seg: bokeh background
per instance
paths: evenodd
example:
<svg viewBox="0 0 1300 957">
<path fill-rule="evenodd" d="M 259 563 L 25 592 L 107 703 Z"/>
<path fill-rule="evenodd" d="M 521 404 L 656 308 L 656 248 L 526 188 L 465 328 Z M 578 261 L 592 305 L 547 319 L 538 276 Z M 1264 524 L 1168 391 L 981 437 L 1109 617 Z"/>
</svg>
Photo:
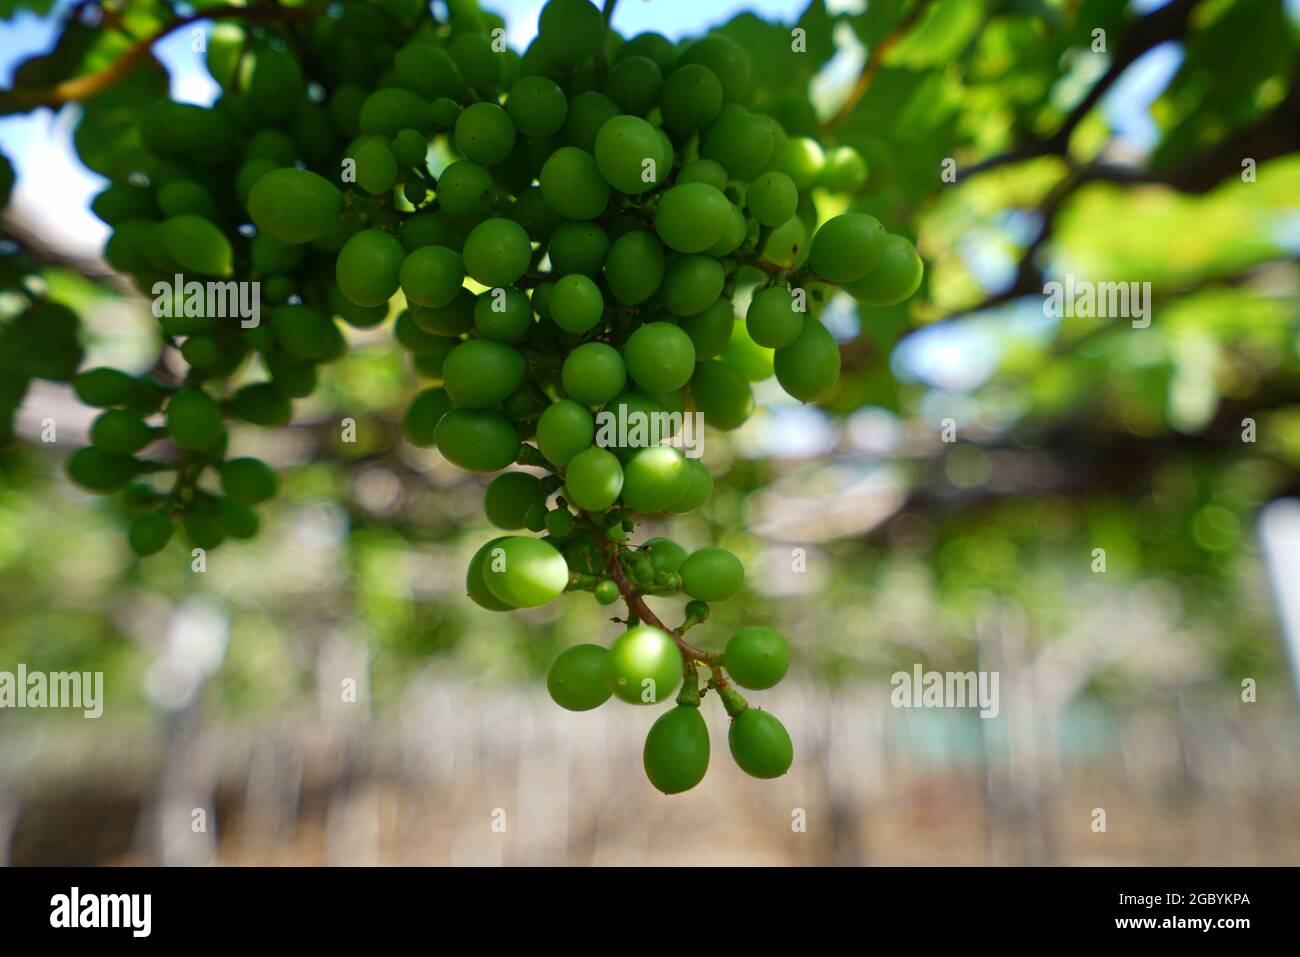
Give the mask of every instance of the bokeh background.
<svg viewBox="0 0 1300 957">
<path fill-rule="evenodd" d="M 782 629 L 796 653 L 790 678 L 759 698 L 793 733 L 796 765 L 777 782 L 748 780 L 729 761 L 721 710 L 704 702 L 714 730 L 714 767 L 694 792 L 666 799 L 643 780 L 639 752 L 653 713 L 610 703 L 592 714 L 566 714 L 549 702 L 541 677 L 561 647 L 613 638 L 619 627 L 585 594 L 505 617 L 481 611 L 463 597 L 463 566 L 490 532 L 481 513 L 483 481 L 400 439 L 400 414 L 421 383 L 385 327 L 360 334 L 285 431 L 235 431 L 231 453 L 258 455 L 282 469 L 283 489 L 255 542 L 225 544 L 196 575 L 180 542 L 145 562 L 131 557 L 116 506 L 76 491 L 60 467 L 95 415 L 64 386 L 36 383 L 15 415 L 13 441 L 0 450 L 0 669 L 104 671 L 107 701 L 101 719 L 54 711 L 0 711 L 0 861 L 12 864 L 1300 864 L 1300 741 L 1288 641 L 1300 617 L 1300 318 L 1300 2 L 1269 0 L 999 2 L 995 0 L 621 0 L 612 23 L 624 36 L 651 29 L 677 39 L 721 27 L 747 46 L 782 121 L 862 151 L 872 178 L 855 205 L 918 241 L 928 279 L 908 304 L 879 310 L 836 299 L 824 317 L 843 345 L 844 378 L 825 408 L 802 407 L 770 382 L 756 389 L 762 410 L 739 431 L 705 439 L 719 491 L 704 510 L 643 531 L 736 550 L 750 571 L 746 590 L 693 635 L 710 648 L 748 622 Z M 159 337 L 147 304 L 99 256 L 107 228 L 87 208 L 104 181 L 77 157 L 78 106 L 0 117 L 0 146 L 19 172 L 4 236 L 38 261 L 50 295 L 81 313 L 87 361 L 143 372 L 158 359 Z M 923 668 L 1000 673 L 1000 714 L 892 708 L 890 674 Z M 1044 317 L 1042 283 L 1065 277 L 1152 283 L 1152 322 Z M 73 3 L 0 3 L 0 87 L 23 61 L 52 48 Z M 218 91 L 184 34 L 154 48 L 176 98 L 208 104 Z M 532 39 L 540 2 L 485 3 L 506 17 L 514 49 Z M 356 444 L 337 440 L 343 416 L 358 421 Z M 790 52 L 792 26 L 806 30 L 808 54 Z M 40 441 L 45 418 L 58 422 L 58 443 Z M 823 218 L 847 200 L 820 195 Z M 340 700 L 345 680 L 359 685 L 356 703 Z"/>
</svg>

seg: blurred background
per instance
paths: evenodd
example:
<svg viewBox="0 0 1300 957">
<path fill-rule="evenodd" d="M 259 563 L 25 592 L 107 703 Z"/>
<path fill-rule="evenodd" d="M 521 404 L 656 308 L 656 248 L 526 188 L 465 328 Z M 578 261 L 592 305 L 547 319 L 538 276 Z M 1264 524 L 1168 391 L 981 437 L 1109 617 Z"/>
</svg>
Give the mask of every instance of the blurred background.
<svg viewBox="0 0 1300 957">
<path fill-rule="evenodd" d="M 760 105 L 782 119 L 811 107 L 801 122 L 866 156 L 871 179 L 855 205 L 918 241 L 928 278 L 912 301 L 882 310 L 835 299 L 824 318 L 843 344 L 844 376 L 826 407 L 802 407 L 770 381 L 755 388 L 761 410 L 736 433 L 708 433 L 704 451 L 719 488 L 704 510 L 638 531 L 734 549 L 749 569 L 748 583 L 692 640 L 716 648 L 741 624 L 769 624 L 789 637 L 796 661 L 780 688 L 752 696 L 790 728 L 797 754 L 792 772 L 774 783 L 746 779 L 728 758 L 722 711 L 705 701 L 714 736 L 714 766 L 694 792 L 667 799 L 644 781 L 639 750 L 655 713 L 614 704 L 572 715 L 551 704 L 542 677 L 565 645 L 611 639 L 620 628 L 585 594 L 508 616 L 483 612 L 463 597 L 463 567 L 491 532 L 481 512 L 483 480 L 401 440 L 400 413 L 420 382 L 387 329 L 348 333 L 354 344 L 284 431 L 236 430 L 233 446 L 282 470 L 282 490 L 255 541 L 226 543 L 196 575 L 182 543 L 144 562 L 131 557 L 117 509 L 72 487 L 61 468 L 95 416 L 64 385 L 34 383 L 0 452 L 0 670 L 103 671 L 104 714 L 0 709 L 0 862 L 11 864 L 1300 864 L 1300 738 L 1285 624 L 1300 615 L 1300 482 L 1300 2 L 1272 0 L 998 2 L 994 0 L 621 0 L 612 24 L 624 36 L 651 29 L 677 40 L 720 27 L 745 44 L 774 99 Z M 0 147 L 18 171 L 4 236 L 38 261 L 51 296 L 81 314 L 87 364 L 145 371 L 159 355 L 150 307 L 99 256 L 107 228 L 87 208 L 106 181 L 77 157 L 78 106 L 0 117 Z M 893 708 L 890 675 L 925 670 L 999 672 L 1001 713 Z M 1044 316 L 1043 282 L 1064 278 L 1152 283 L 1152 322 Z M 0 88 L 23 61 L 52 48 L 73 3 L 0 4 Z M 154 47 L 175 98 L 209 104 L 219 91 L 182 31 Z M 540 1 L 485 3 L 506 18 L 513 49 L 532 40 Z M 343 416 L 357 420 L 357 443 L 337 441 Z M 809 56 L 790 52 L 793 26 L 805 29 Z M 40 441 L 47 418 L 58 422 L 58 443 Z"/>
</svg>

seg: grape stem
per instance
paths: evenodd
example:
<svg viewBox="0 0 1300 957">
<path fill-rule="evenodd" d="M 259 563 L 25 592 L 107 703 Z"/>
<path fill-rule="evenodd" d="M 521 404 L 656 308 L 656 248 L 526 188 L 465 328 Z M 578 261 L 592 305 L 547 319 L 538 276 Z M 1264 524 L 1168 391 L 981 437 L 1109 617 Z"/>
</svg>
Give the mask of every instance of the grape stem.
<svg viewBox="0 0 1300 957">
<path fill-rule="evenodd" d="M 592 533 L 605 556 L 606 573 L 616 584 L 631 613 L 639 620 L 668 634 L 678 646 L 684 657 L 704 663 L 716 672 L 715 664 L 722 656 L 694 646 L 684 640 L 678 630 L 667 627 L 649 607 L 628 579 L 605 532 L 593 523 Z"/>
</svg>

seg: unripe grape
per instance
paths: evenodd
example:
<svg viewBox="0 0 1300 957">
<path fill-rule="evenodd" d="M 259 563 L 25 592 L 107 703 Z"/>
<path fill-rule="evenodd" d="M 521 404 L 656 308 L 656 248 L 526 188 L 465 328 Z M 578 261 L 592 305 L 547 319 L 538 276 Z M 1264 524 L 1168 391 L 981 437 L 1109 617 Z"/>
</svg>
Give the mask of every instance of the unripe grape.
<svg viewBox="0 0 1300 957">
<path fill-rule="evenodd" d="M 710 753 L 708 729 L 698 705 L 678 704 L 655 720 L 647 736 L 643 752 L 643 766 L 650 781 L 658 790 L 666 794 L 682 793 L 696 786 L 706 775 Z"/>
<path fill-rule="evenodd" d="M 897 304 L 906 300 L 919 288 L 923 275 L 923 264 L 914 246 L 904 236 L 886 235 L 883 245 L 883 252 L 873 269 L 860 279 L 844 284 L 844 289 L 859 302 L 869 305 L 883 307 Z"/>
<path fill-rule="evenodd" d="M 676 449 L 669 446 L 655 446 L 637 450 L 630 458 L 624 468 L 622 498 L 627 507 L 635 512 L 648 513 L 666 511 L 685 495 L 691 484 L 691 473 L 684 456 Z"/>
<path fill-rule="evenodd" d="M 625 113 L 640 116 L 649 112 L 657 102 L 663 82 L 663 74 L 654 60 L 644 56 L 632 55 L 619 58 L 610 72 L 605 91 Z"/>
<path fill-rule="evenodd" d="M 389 147 L 378 137 L 363 142 L 356 147 L 353 156 L 356 166 L 356 182 L 362 189 L 373 195 L 386 194 L 391 192 L 396 182 L 398 171 L 397 161 Z"/>
<path fill-rule="evenodd" d="M 775 227 L 787 222 L 795 213 L 798 201 L 797 189 L 790 177 L 781 172 L 766 172 L 751 183 L 746 193 L 746 205 L 750 212 L 760 224 Z"/>
<path fill-rule="evenodd" d="M 687 44 L 680 54 L 677 61 L 678 65 L 702 64 L 715 74 L 721 83 L 725 99 L 729 101 L 741 100 L 748 91 L 752 77 L 752 62 L 742 46 L 730 37 L 719 33 L 710 33 Z"/>
<path fill-rule="evenodd" d="M 131 455 L 148 445 L 153 440 L 153 431 L 139 416 L 127 411 L 114 409 L 102 413 L 92 424 L 90 431 L 91 439 L 95 446 L 107 453 L 119 455 Z"/>
<path fill-rule="evenodd" d="M 445 50 L 431 43 L 416 40 L 399 49 L 392 60 L 395 72 L 405 86 L 429 100 L 444 97 L 458 98 L 465 92 L 465 82 L 459 70 Z"/>
<path fill-rule="evenodd" d="M 474 326 L 476 298 L 467 288 L 462 288 L 451 302 L 441 307 L 423 307 L 409 302 L 410 321 L 420 329 L 435 336 L 448 337 L 459 336 L 471 330 Z"/>
<path fill-rule="evenodd" d="M 509 420 L 499 412 L 477 409 L 452 409 L 443 416 L 435 429 L 434 438 L 439 449 L 449 461 L 467 471 L 490 472 L 504 468 L 513 462 L 519 453 L 520 442 Z"/>
<path fill-rule="evenodd" d="M 337 330 L 330 318 L 305 305 L 286 305 L 276 307 L 270 314 L 268 325 L 280 347 L 294 357 L 307 360 L 321 360 L 328 354 L 334 342 Z"/>
<path fill-rule="evenodd" d="M 602 605 L 609 605 L 618 601 L 620 597 L 620 593 L 617 585 L 614 581 L 607 579 L 603 579 L 596 586 L 594 590 L 594 595 L 597 601 Z"/>
<path fill-rule="evenodd" d="M 704 128 L 717 116 L 723 102 L 723 89 L 719 78 L 705 66 L 698 64 L 688 64 L 673 71 L 665 80 L 659 102 L 665 127 L 679 134 L 688 134 Z"/>
<path fill-rule="evenodd" d="M 586 0 L 548 0 L 541 12 L 538 22 L 539 42 L 544 43 L 546 60 L 557 67 L 571 67 L 593 55 L 604 36 L 604 24 L 599 10 Z"/>
<path fill-rule="evenodd" d="M 376 306 L 386 303 L 399 288 L 401 266 L 405 258 L 405 253 L 399 241 L 390 234 L 377 229 L 367 229 L 357 233 L 346 242 L 337 258 L 335 275 L 339 288 L 348 299 L 359 306 Z"/>
<path fill-rule="evenodd" d="M 699 459 L 687 458 L 686 462 L 690 480 L 687 490 L 668 510 L 674 513 L 686 513 L 704 505 L 712 495 L 714 484 L 711 472 Z"/>
<path fill-rule="evenodd" d="M 241 388 L 231 398 L 230 411 L 236 417 L 255 424 L 268 427 L 285 425 L 290 421 L 292 414 L 292 404 L 290 398 L 273 383 L 255 383 Z"/>
<path fill-rule="evenodd" d="M 865 186 L 869 177 L 869 171 L 866 161 L 858 151 L 848 146 L 841 146 L 832 150 L 826 155 L 824 164 L 818 179 L 818 185 L 833 192 L 854 193 L 861 191 Z"/>
<path fill-rule="evenodd" d="M 498 288 L 487 291 L 478 297 L 474 309 L 474 324 L 479 333 L 487 338 L 503 342 L 514 342 L 524 337 L 533 326 L 533 311 L 527 295 L 515 287 Z"/>
<path fill-rule="evenodd" d="M 166 415 L 166 429 L 178 446 L 184 449 L 200 451 L 213 447 L 224 438 L 225 434 L 220 406 L 209 394 L 198 388 L 186 387 L 174 393 L 168 405 Z"/>
<path fill-rule="evenodd" d="M 683 590 L 691 597 L 710 602 L 723 601 L 733 596 L 743 584 L 745 575 L 743 566 L 738 558 L 728 550 L 715 547 L 708 547 L 696 551 L 685 560 L 679 569 Z"/>
<path fill-rule="evenodd" d="M 761 346 L 775 349 L 789 344 L 797 338 L 804 323 L 805 314 L 794 309 L 794 300 L 790 290 L 781 285 L 759 290 L 753 297 L 746 315 L 745 329 L 754 342 Z"/>
<path fill-rule="evenodd" d="M 661 197 L 655 216 L 655 230 L 667 246 L 680 252 L 696 253 L 705 251 L 723 235 L 730 218 L 730 203 L 720 191 L 704 183 L 695 182 L 674 186 Z"/>
<path fill-rule="evenodd" d="M 690 338 L 681 328 L 665 322 L 651 322 L 640 327 L 632 333 L 624 347 L 624 358 L 628 373 L 639 386 L 651 392 L 669 392 L 681 388 L 690 380 L 695 368 L 695 351 Z"/>
<path fill-rule="evenodd" d="M 816 401 L 828 395 L 838 381 L 841 365 L 839 346 L 826 328 L 817 318 L 807 317 L 796 340 L 775 351 L 774 368 L 778 381 L 787 393 L 803 402 Z"/>
<path fill-rule="evenodd" d="M 725 279 L 724 267 L 714 257 L 703 255 L 689 255 L 676 258 L 667 268 L 662 285 L 662 297 L 665 308 L 675 316 L 688 316 L 699 313 L 718 299 L 721 294 Z"/>
<path fill-rule="evenodd" d="M 648 299 L 659 288 L 665 274 L 665 259 L 663 247 L 653 235 L 645 231 L 632 231 L 624 234 L 615 239 L 610 247 L 604 268 L 606 282 L 617 301 L 624 306 L 638 305 Z"/>
<path fill-rule="evenodd" d="M 592 220 L 604 211 L 609 199 L 609 187 L 592 156 L 583 150 L 571 145 L 557 150 L 547 159 L 540 172 L 539 180 L 543 196 L 548 204 L 568 220 Z"/>
<path fill-rule="evenodd" d="M 783 776 L 789 769 L 793 760 L 793 747 L 788 733 L 780 721 L 767 712 L 752 708 L 748 708 L 733 719 L 728 735 L 730 750 L 738 766 L 749 775 L 762 779 L 769 779 Z"/>
<path fill-rule="evenodd" d="M 259 229 L 278 241 L 289 243 L 307 243 L 326 235 L 337 225 L 342 207 L 342 194 L 333 184 L 316 174 L 305 170 L 286 168 L 269 171 L 255 180 L 248 195 L 247 208 L 254 223 Z"/>
<path fill-rule="evenodd" d="M 570 102 L 563 132 L 565 142 L 589 154 L 594 154 L 596 138 L 602 126 L 610 119 L 621 114 L 620 108 L 609 98 L 593 90 L 587 90 L 573 97 Z"/>
<path fill-rule="evenodd" d="M 720 354 L 730 340 L 735 321 L 731 299 L 721 296 L 701 312 L 684 318 L 680 322 L 680 327 L 690 338 L 694 347 L 697 361 L 713 358 Z"/>
<path fill-rule="evenodd" d="M 586 222 L 564 222 L 555 229 L 549 238 L 548 251 L 553 273 L 559 275 L 580 274 L 590 277 L 599 275 L 610 247 L 610 239 L 603 229 L 594 223 Z"/>
<path fill-rule="evenodd" d="M 788 142 L 781 168 L 790 178 L 798 191 L 807 191 L 816 184 L 825 163 L 824 153 L 819 143 L 814 139 L 806 137 L 794 137 Z"/>
<path fill-rule="evenodd" d="M 273 497 L 278 489 L 278 480 L 274 471 L 260 459 L 248 457 L 227 460 L 221 465 L 220 470 L 223 492 L 234 502 L 244 505 L 254 505 L 259 504 Z"/>
<path fill-rule="evenodd" d="M 501 82 L 504 58 L 493 49 L 492 42 L 485 33 L 463 32 L 453 36 L 447 50 L 469 86 L 484 92 L 494 92 L 494 88 Z"/>
<path fill-rule="evenodd" d="M 431 109 L 426 100 L 411 91 L 398 87 L 388 87 L 371 93 L 362 103 L 358 119 L 361 131 L 366 134 L 380 134 L 390 137 L 397 135 L 402 129 L 411 128 L 425 135 L 431 132 L 434 124 Z"/>
<path fill-rule="evenodd" d="M 743 320 L 739 320 L 733 325 L 731 338 L 721 355 L 723 361 L 737 370 L 749 382 L 760 382 L 772 377 L 774 370 L 774 351 L 755 342 L 748 332 L 747 323 Z"/>
<path fill-rule="evenodd" d="M 597 285 L 585 275 L 571 274 L 557 280 L 551 290 L 548 303 L 551 316 L 558 326 L 568 332 L 579 334 L 594 328 L 602 319 L 604 308 L 603 297 Z"/>
<path fill-rule="evenodd" d="M 700 182 L 712 186 L 720 191 L 724 191 L 728 183 L 728 175 L 726 169 L 719 163 L 714 160 L 706 159 L 696 159 L 684 164 L 676 179 L 677 184 Z"/>
<path fill-rule="evenodd" d="M 495 103 L 479 102 L 467 107 L 456 121 L 454 135 L 456 148 L 469 159 L 486 166 L 493 166 L 505 160 L 515 145 L 515 127 L 509 114 Z"/>
<path fill-rule="evenodd" d="M 605 662 L 606 677 L 614 694 L 624 701 L 634 704 L 651 704 L 670 698 L 682 681 L 682 659 L 677 647 L 670 637 L 659 629 L 645 625 L 637 625 L 627 630 L 614 641 Z"/>
<path fill-rule="evenodd" d="M 522 472 L 506 472 L 496 477 L 487 487 L 484 499 L 484 510 L 490 522 L 505 530 L 516 530 L 524 527 L 526 513 L 536 505 L 544 503 L 540 480 L 536 476 Z"/>
<path fill-rule="evenodd" d="M 208 276 L 227 277 L 232 271 L 233 252 L 229 241 L 219 227 L 208 219 L 192 214 L 169 217 L 162 225 L 162 238 L 167 252 L 183 269 Z"/>
<path fill-rule="evenodd" d="M 444 306 L 453 300 L 461 288 L 465 273 L 461 257 L 453 250 L 441 245 L 429 245 L 421 247 L 406 255 L 400 267 L 399 276 L 400 286 L 408 301 L 427 307 L 434 308 Z"/>
<path fill-rule="evenodd" d="M 575 530 L 576 522 L 572 514 L 566 508 L 556 508 L 547 512 L 545 518 L 545 529 L 551 537 L 558 539 L 568 538 Z"/>
<path fill-rule="evenodd" d="M 595 140 L 594 157 L 601 174 L 611 186 L 628 195 L 639 195 L 652 189 L 666 174 L 665 165 L 671 165 L 671 157 L 665 158 L 659 133 L 649 123 L 635 116 L 621 115 L 609 119 L 600 129 Z"/>
<path fill-rule="evenodd" d="M 500 612 L 513 610 L 513 606 L 499 599 L 489 590 L 484 573 L 487 563 L 491 560 L 493 551 L 506 541 L 508 536 L 494 538 L 486 543 L 475 553 L 467 567 L 466 578 L 466 592 L 474 603 L 487 610 Z"/>
<path fill-rule="evenodd" d="M 735 105 L 728 105 L 703 139 L 700 150 L 702 157 L 717 161 L 725 168 L 732 179 L 750 180 L 766 167 L 773 149 L 772 131 L 764 118 Z"/>
<path fill-rule="evenodd" d="M 523 228 L 511 220 L 492 218 L 481 223 L 470 232 L 465 241 L 463 255 L 466 272 L 477 281 L 488 287 L 500 287 L 514 284 L 527 270 L 532 252 L 528 236 Z"/>
<path fill-rule="evenodd" d="M 671 539 L 663 538 L 655 538 L 647 541 L 642 545 L 642 550 L 649 555 L 655 570 L 659 572 L 677 572 L 687 557 L 687 553 L 683 547 Z"/>
<path fill-rule="evenodd" d="M 561 88 L 550 79 L 540 76 L 530 76 L 520 79 L 511 89 L 507 102 L 507 110 L 519 131 L 530 137 L 545 137 L 556 133 L 563 127 L 568 108 L 567 100 Z"/>
<path fill-rule="evenodd" d="M 735 429 L 745 422 L 753 412 L 754 402 L 752 391 L 747 381 L 731 366 L 717 360 L 709 360 L 698 363 L 689 384 L 691 394 L 696 408 L 703 414 L 706 423 L 724 431 Z"/>
<path fill-rule="evenodd" d="M 491 593 L 501 601 L 516 607 L 535 607 L 546 603 L 561 595 L 568 583 L 568 567 L 563 557 L 555 547 L 542 540 L 519 536 L 511 536 L 500 542 L 489 554 L 483 566 L 483 575 Z"/>
<path fill-rule="evenodd" d="M 578 507 L 590 512 L 602 512 L 617 500 L 622 489 L 624 480 L 622 468 L 615 454 L 601 448 L 592 447 L 574 455 L 568 464 L 565 474 L 566 498 Z"/>
<path fill-rule="evenodd" d="M 594 644 L 579 644 L 566 649 L 555 659 L 547 674 L 547 688 L 553 700 L 562 707 L 571 711 L 587 711 L 598 707 L 610 698 L 611 692 L 605 675 L 605 660 L 608 655 L 607 648 Z"/>
<path fill-rule="evenodd" d="M 170 516 L 166 510 L 159 510 L 135 517 L 132 521 L 128 533 L 128 541 L 133 551 L 141 557 L 152 555 L 162 550 L 168 544 L 173 532 L 173 524 Z"/>
<path fill-rule="evenodd" d="M 595 432 L 594 417 L 585 406 L 571 399 L 565 399 L 551 405 L 540 416 L 537 426 L 537 439 L 539 448 L 548 461 L 561 469 L 570 463 L 571 459 L 591 445 Z"/>
<path fill-rule="evenodd" d="M 139 463 L 129 456 L 110 454 L 92 445 L 76 450 L 64 464 L 69 477 L 88 491 L 102 494 L 118 490 L 138 474 Z"/>
<path fill-rule="evenodd" d="M 437 190 L 438 204 L 452 219 L 462 223 L 478 223 L 490 213 L 496 201 L 496 187 L 491 175 L 481 166 L 468 160 L 462 160 L 448 166 L 438 179 Z"/>
<path fill-rule="evenodd" d="M 424 136 L 417 131 L 409 128 L 401 130 L 393 139 L 391 146 L 392 152 L 396 160 L 404 166 L 409 167 L 421 168 L 425 165 L 428 148 L 428 144 Z"/>
<path fill-rule="evenodd" d="M 829 220 L 819 227 L 813 239 L 809 259 L 813 272 L 830 282 L 845 283 L 860 279 L 871 271 L 879 261 L 884 251 L 886 234 L 882 225 L 872 216 L 860 213 L 846 213 Z"/>
<path fill-rule="evenodd" d="M 784 677 L 790 662 L 790 651 L 786 641 L 777 631 L 759 626 L 750 626 L 737 631 L 728 641 L 724 653 L 726 670 L 737 684 L 747 689 L 764 690 L 773 687 Z"/>
<path fill-rule="evenodd" d="M 601 405 L 621 392 L 626 382 L 627 372 L 622 356 L 611 346 L 598 342 L 587 342 L 571 351 L 562 365 L 561 380 L 566 393 L 575 400 L 590 406 Z"/>
</svg>

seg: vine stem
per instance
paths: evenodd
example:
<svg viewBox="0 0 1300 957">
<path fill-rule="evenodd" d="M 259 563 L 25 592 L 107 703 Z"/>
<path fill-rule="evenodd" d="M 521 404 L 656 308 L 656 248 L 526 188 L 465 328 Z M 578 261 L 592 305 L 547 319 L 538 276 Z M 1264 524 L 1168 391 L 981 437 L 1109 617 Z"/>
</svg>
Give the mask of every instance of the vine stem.
<svg viewBox="0 0 1300 957">
<path fill-rule="evenodd" d="M 661 630 L 670 636 L 678 646 L 684 657 L 703 663 L 713 669 L 721 655 L 700 649 L 686 641 L 677 630 L 667 627 L 662 621 L 648 606 L 627 577 L 604 531 L 593 523 L 593 534 L 604 555 L 607 574 L 616 584 L 631 614 L 641 621 Z"/>
<path fill-rule="evenodd" d="M 0 92 L 0 114 L 12 106 L 31 108 L 41 106 L 57 107 L 69 102 L 85 100 L 104 92 L 124 80 L 150 52 L 154 44 L 174 31 L 199 21 L 232 18 L 304 21 L 319 12 L 311 7 L 288 8 L 275 6 L 246 7 L 242 6 L 204 8 L 192 14 L 176 18 L 163 25 L 155 32 L 136 41 L 120 57 L 96 72 L 66 80 L 48 87 L 25 88 L 19 87 Z"/>
</svg>

